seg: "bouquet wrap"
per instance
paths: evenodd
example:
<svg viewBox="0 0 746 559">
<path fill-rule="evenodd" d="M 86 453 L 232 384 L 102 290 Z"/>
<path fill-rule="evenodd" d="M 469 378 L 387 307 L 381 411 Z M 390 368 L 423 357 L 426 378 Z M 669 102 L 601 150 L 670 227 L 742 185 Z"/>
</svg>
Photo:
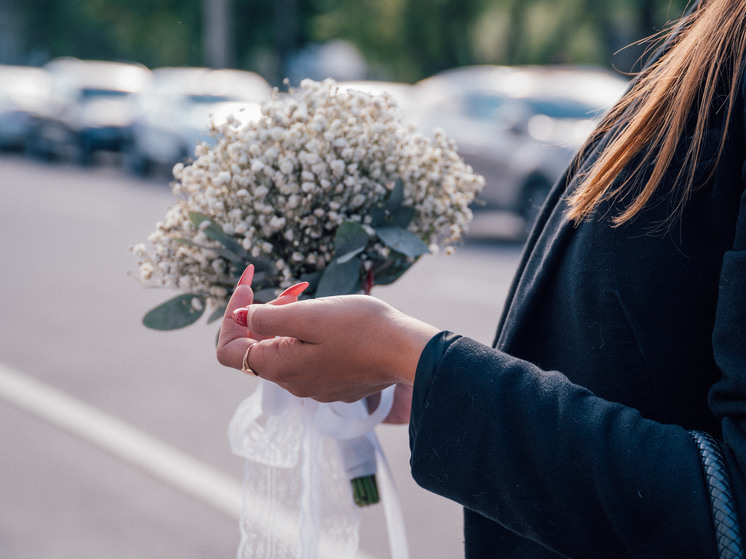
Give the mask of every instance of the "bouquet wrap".
<svg viewBox="0 0 746 559">
<path fill-rule="evenodd" d="M 259 387 L 239 407 L 229 427 L 229 437 L 233 452 L 246 458 L 244 488 L 245 511 L 241 520 L 241 540 L 238 559 L 353 559 L 357 552 L 360 511 L 350 497 L 349 473 L 345 466 L 365 475 L 376 473 L 376 462 L 381 462 L 380 484 L 389 531 L 389 540 L 392 559 L 408 559 L 408 552 L 402 516 L 394 483 L 374 431 L 375 426 L 383 420 L 391 407 L 394 386 L 386 390 L 376 411 L 369 415 L 364 402 L 323 404 L 307 399 L 297 398 L 272 383 L 261 381 Z M 248 506 L 261 507 L 262 515 L 246 514 Z"/>
</svg>

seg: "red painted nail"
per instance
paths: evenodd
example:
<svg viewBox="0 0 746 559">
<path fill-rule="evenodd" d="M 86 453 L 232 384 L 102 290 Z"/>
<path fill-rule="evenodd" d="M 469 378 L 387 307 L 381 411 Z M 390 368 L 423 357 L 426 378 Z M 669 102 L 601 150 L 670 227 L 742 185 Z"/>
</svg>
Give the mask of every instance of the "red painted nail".
<svg viewBox="0 0 746 559">
<path fill-rule="evenodd" d="M 241 326 L 247 327 L 247 322 L 248 308 L 241 308 L 234 311 L 232 317 L 235 322 Z"/>
<path fill-rule="evenodd" d="M 372 268 L 367 271 L 366 277 L 363 283 L 363 290 L 366 295 L 370 295 L 372 289 L 374 285 L 374 279 L 375 281 L 373 270 Z"/>
<path fill-rule="evenodd" d="M 237 286 L 244 285 L 248 285 L 250 286 L 253 279 L 254 272 L 254 268 L 253 264 L 249 264 L 247 268 L 246 268 L 238 282 Z"/>
<path fill-rule="evenodd" d="M 289 287 L 281 293 L 279 297 L 288 296 L 288 295 L 293 296 L 298 296 L 309 286 L 309 282 L 301 282 Z"/>
</svg>

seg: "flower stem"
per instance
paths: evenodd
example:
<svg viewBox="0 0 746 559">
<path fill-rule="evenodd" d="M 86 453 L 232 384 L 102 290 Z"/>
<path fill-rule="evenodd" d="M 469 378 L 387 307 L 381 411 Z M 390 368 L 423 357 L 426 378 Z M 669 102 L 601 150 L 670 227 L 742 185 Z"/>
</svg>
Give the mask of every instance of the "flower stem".
<svg viewBox="0 0 746 559">
<path fill-rule="evenodd" d="M 356 478 L 351 481 L 353 488 L 353 495 L 355 503 L 360 507 L 368 506 L 379 502 L 380 500 L 375 475 L 367 476 Z"/>
</svg>

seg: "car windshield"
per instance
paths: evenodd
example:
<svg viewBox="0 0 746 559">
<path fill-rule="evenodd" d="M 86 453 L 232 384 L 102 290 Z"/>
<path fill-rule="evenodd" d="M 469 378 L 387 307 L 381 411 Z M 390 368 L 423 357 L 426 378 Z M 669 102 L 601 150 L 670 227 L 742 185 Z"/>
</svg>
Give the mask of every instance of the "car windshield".
<svg viewBox="0 0 746 559">
<path fill-rule="evenodd" d="M 234 99 L 230 97 L 225 95 L 215 95 L 203 94 L 201 95 L 190 95 L 189 98 L 191 102 L 200 104 L 217 103 L 231 101 Z"/>
<path fill-rule="evenodd" d="M 89 99 L 103 97 L 123 97 L 131 94 L 125 91 L 99 88 L 85 88 L 81 90 L 80 95 L 83 99 Z"/>
<path fill-rule="evenodd" d="M 585 119 L 594 118 L 598 113 L 598 109 L 577 101 L 571 99 L 561 98 L 525 98 L 522 100 L 526 103 L 533 113 L 545 115 L 552 118 L 565 119 Z"/>
<path fill-rule="evenodd" d="M 558 119 L 587 119 L 597 117 L 599 109 L 582 102 L 572 99 L 556 97 L 528 97 L 512 98 L 492 93 L 478 93 L 466 96 L 464 100 L 464 110 L 470 117 L 481 120 L 490 120 L 502 109 L 506 109 L 517 100 L 521 102 L 534 114 L 539 114 Z"/>
<path fill-rule="evenodd" d="M 481 120 L 488 120 L 492 118 L 496 111 L 498 109 L 505 105 L 508 100 L 504 97 L 492 94 L 472 94 L 465 98 L 464 108 L 466 113 L 471 117 Z"/>
</svg>

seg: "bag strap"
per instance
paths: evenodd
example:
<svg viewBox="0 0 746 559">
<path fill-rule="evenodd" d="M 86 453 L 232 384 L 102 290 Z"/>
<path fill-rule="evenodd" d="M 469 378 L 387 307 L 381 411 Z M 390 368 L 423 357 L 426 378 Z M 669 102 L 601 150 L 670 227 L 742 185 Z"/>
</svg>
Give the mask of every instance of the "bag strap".
<svg viewBox="0 0 746 559">
<path fill-rule="evenodd" d="M 689 432 L 698 447 L 710 498 L 717 543 L 720 559 L 744 559 L 744 550 L 741 539 L 739 523 L 735 507 L 725 464 L 715 439 L 707 433 L 702 431 L 691 431 Z"/>
</svg>

